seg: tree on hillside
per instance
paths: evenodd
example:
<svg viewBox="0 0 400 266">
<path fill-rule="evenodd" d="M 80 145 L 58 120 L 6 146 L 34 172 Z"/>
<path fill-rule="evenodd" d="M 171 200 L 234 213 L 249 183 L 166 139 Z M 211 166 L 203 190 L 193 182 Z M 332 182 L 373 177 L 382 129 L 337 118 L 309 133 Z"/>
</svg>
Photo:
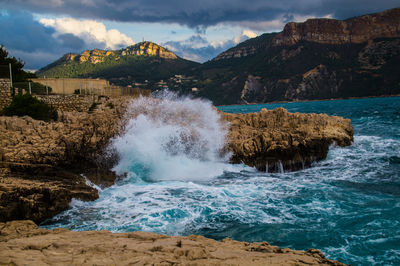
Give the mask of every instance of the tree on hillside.
<svg viewBox="0 0 400 266">
<path fill-rule="evenodd" d="M 25 63 L 21 60 L 14 57 L 9 57 L 8 51 L 5 49 L 3 45 L 0 45 L 0 65 L 4 66 L 8 66 L 11 62 L 12 73 L 14 82 L 20 82 L 25 81 L 31 78 L 36 78 L 36 75 L 32 73 L 29 73 L 23 70 Z"/>
</svg>

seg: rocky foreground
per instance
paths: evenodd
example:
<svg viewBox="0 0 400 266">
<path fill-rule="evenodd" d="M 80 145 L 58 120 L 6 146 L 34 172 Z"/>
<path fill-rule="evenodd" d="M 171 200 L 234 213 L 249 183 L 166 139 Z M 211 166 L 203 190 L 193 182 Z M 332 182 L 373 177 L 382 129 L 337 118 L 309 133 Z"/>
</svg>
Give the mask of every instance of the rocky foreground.
<svg viewBox="0 0 400 266">
<path fill-rule="evenodd" d="M 107 102 L 103 102 L 92 113 L 62 112 L 58 121 L 48 123 L 27 117 L 0 117 L 0 221 L 21 220 L 28 219 L 39 223 L 68 208 L 71 199 L 94 200 L 98 198 L 98 193 L 89 182 L 102 186 L 110 186 L 116 179 L 115 174 L 110 170 L 117 159 L 109 156 L 106 150 L 109 139 L 119 133 L 124 126 L 124 115 L 128 101 L 120 99 L 111 99 Z M 231 163 L 245 163 L 262 171 L 290 171 L 309 167 L 311 163 L 325 158 L 330 145 L 334 143 L 340 146 L 350 145 L 353 138 L 353 131 L 350 120 L 321 114 L 308 114 L 290 113 L 282 108 L 269 111 L 264 109 L 260 112 L 249 114 L 232 114 L 222 113 L 222 118 L 230 124 L 226 150 L 232 152 Z"/>
<path fill-rule="evenodd" d="M 340 263 L 327 260 L 319 250 L 297 251 L 270 246 L 266 243 L 249 243 L 226 240 L 219 242 L 199 236 L 181 237 L 171 237 L 149 233 L 139 233 L 113 234 L 107 231 L 89 232 L 72 232 L 62 229 L 50 231 L 37 228 L 34 222 L 39 223 L 67 209 L 72 198 L 83 200 L 94 200 L 98 198 L 98 191 L 91 186 L 91 182 L 101 186 L 110 186 L 118 177 L 110 170 L 117 159 L 109 155 L 106 149 L 108 141 L 124 129 L 124 115 L 129 101 L 122 99 L 110 99 L 99 104 L 95 110 L 89 113 L 79 112 L 60 112 L 59 121 L 46 123 L 27 117 L 0 117 L 0 222 L 16 220 L 34 220 L 30 221 L 0 223 L 0 263 L 9 264 L 133 264 L 159 263 L 161 265 L 180 264 L 217 265 L 221 264 L 238 265 L 297 265 L 310 264 L 341 265 Z M 232 152 L 231 163 L 245 163 L 263 171 L 295 170 L 310 166 L 313 161 L 325 159 L 330 145 L 334 143 L 341 146 L 350 145 L 353 138 L 353 131 L 350 120 L 326 115 L 290 113 L 281 107 L 271 111 L 263 109 L 260 113 L 244 114 L 230 114 L 222 113 L 222 119 L 229 122 L 229 133 L 225 150 Z"/>
<path fill-rule="evenodd" d="M 174 236 L 168 236 L 152 233 L 140 232 L 122 233 L 114 234 L 108 231 L 97 231 L 73 232 L 66 229 L 56 229 L 52 230 L 40 229 L 31 221 L 14 221 L 0 224 L 0 264 L 15 265 L 139 265 L 345 265 L 339 262 L 326 259 L 321 251 L 314 249 L 306 251 L 298 251 L 269 245 L 267 242 L 253 243 L 241 242 L 228 239 L 217 241 L 200 236 L 192 235 L 188 237 Z"/>
<path fill-rule="evenodd" d="M 112 108 L 106 106 L 106 103 L 99 105 L 97 110 L 91 113 L 79 112 L 60 112 L 59 121 L 47 123 L 42 121 L 35 120 L 27 116 L 23 117 L 10 117 L 0 116 L 0 221 L 6 221 L 18 219 L 30 219 L 36 222 L 41 222 L 68 208 L 70 202 L 73 197 L 82 200 L 94 200 L 98 198 L 97 190 L 88 185 L 88 180 L 84 178 L 82 174 L 95 183 L 105 186 L 113 184 L 116 176 L 109 170 L 113 161 L 103 156 L 105 147 L 111 137 L 117 133 L 121 125 L 120 121 L 123 115 L 126 102 L 122 102 Z"/>
</svg>

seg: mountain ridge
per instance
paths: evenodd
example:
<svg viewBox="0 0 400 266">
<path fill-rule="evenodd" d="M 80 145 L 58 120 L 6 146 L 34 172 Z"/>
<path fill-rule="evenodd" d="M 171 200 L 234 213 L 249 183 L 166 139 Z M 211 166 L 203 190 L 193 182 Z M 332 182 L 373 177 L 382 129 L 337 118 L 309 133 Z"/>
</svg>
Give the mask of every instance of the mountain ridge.
<svg viewBox="0 0 400 266">
<path fill-rule="evenodd" d="M 377 38 L 387 38 L 400 37 L 400 8 L 394 8 L 385 11 L 349 18 L 345 20 L 341 20 L 326 18 L 317 18 L 309 19 L 304 22 L 291 22 L 287 23 L 282 31 L 277 33 L 267 33 L 252 39 L 256 39 L 265 35 L 269 35 L 273 39 L 265 47 L 288 45 L 293 45 L 301 41 L 305 41 L 329 44 L 362 43 Z M 216 60 L 241 57 L 256 53 L 257 49 L 253 47 L 246 48 L 242 43 L 220 54 L 212 60 Z"/>
<path fill-rule="evenodd" d="M 400 35 L 400 8 L 396 8 L 377 13 L 351 18 L 343 21 L 331 19 L 311 19 L 301 23 L 288 23 L 282 32 L 276 33 L 267 33 L 242 43 L 220 54 L 212 60 L 207 62 L 198 68 L 197 79 L 203 81 L 198 85 L 199 95 L 210 99 L 216 104 L 233 104 L 262 103 L 280 101 L 293 101 L 375 96 L 400 94 Z"/>
<path fill-rule="evenodd" d="M 81 54 L 67 54 L 55 62 L 38 71 L 39 76 L 54 77 L 81 77 L 104 78 L 117 85 L 133 85 L 146 81 L 146 88 L 155 89 L 168 87 L 173 90 L 210 99 L 215 104 L 229 104 L 262 103 L 278 101 L 293 101 L 375 96 L 400 94 L 400 19 L 400 7 L 381 12 L 355 17 L 344 20 L 330 19 L 310 19 L 301 23 L 289 22 L 281 32 L 264 34 L 245 41 L 202 64 L 183 59 L 157 44 L 146 42 L 118 50 L 111 51 L 95 50 L 85 51 Z"/>
<path fill-rule="evenodd" d="M 146 80 L 154 82 L 168 77 L 186 69 L 196 66 L 198 63 L 183 59 L 179 57 L 167 49 L 159 45 L 152 42 L 145 41 L 117 50 L 99 50 L 101 49 L 85 50 L 81 54 L 73 53 L 67 53 L 54 62 L 42 68 L 36 72 L 39 77 L 68 78 L 74 78 L 79 77 L 104 78 L 118 85 L 130 85 L 134 82 L 142 82 Z"/>
</svg>

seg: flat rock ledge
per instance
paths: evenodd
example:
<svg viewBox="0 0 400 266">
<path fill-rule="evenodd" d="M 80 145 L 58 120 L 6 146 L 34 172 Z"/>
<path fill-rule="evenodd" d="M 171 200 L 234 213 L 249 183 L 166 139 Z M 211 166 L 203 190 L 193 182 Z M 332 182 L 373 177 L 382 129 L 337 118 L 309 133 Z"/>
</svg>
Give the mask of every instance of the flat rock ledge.
<svg viewBox="0 0 400 266">
<path fill-rule="evenodd" d="M 119 233 L 112 233 L 108 231 L 90 231 L 76 232 L 65 229 L 57 229 L 51 230 L 39 229 L 34 222 L 28 220 L 0 223 L 0 263 L 7 265 L 345 265 L 337 261 L 327 259 L 322 252 L 316 249 L 310 249 L 306 251 L 300 251 L 273 246 L 265 242 L 249 243 L 226 239 L 218 241 L 195 235 L 186 237 L 178 236 L 168 236 L 159 234 L 143 232 Z"/>
<path fill-rule="evenodd" d="M 312 163 L 326 158 L 330 145 L 335 144 L 342 147 L 351 145 L 353 138 L 353 129 L 350 119 L 334 116 L 329 116 L 325 114 L 311 114 L 291 113 L 283 108 L 277 108 L 273 110 L 268 110 L 264 108 L 259 112 L 244 114 L 234 114 L 222 113 L 223 119 L 230 123 L 227 149 L 233 153 L 231 160 L 234 163 L 244 163 L 250 166 L 256 167 L 259 171 L 277 172 L 282 171 L 293 171 L 310 167 Z"/>
</svg>

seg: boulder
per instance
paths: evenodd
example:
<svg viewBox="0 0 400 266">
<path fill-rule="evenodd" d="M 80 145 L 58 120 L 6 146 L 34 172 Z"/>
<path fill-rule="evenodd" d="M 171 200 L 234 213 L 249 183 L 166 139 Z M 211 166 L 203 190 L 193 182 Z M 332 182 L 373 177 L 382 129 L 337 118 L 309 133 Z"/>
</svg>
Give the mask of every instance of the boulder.
<svg viewBox="0 0 400 266">
<path fill-rule="evenodd" d="M 326 158 L 330 145 L 335 144 L 341 146 L 347 146 L 351 144 L 353 140 L 353 130 L 350 119 L 346 119 L 335 116 L 329 116 L 325 114 L 309 114 L 291 113 L 283 108 L 277 108 L 273 110 L 268 110 L 264 108 L 259 112 L 246 114 L 234 114 L 222 113 L 223 118 L 230 123 L 229 134 L 227 144 L 227 149 L 233 153 L 231 160 L 234 163 L 244 163 L 250 166 L 253 166 L 262 171 L 274 172 L 299 170 L 310 166 L 312 162 L 324 159 Z"/>
</svg>

